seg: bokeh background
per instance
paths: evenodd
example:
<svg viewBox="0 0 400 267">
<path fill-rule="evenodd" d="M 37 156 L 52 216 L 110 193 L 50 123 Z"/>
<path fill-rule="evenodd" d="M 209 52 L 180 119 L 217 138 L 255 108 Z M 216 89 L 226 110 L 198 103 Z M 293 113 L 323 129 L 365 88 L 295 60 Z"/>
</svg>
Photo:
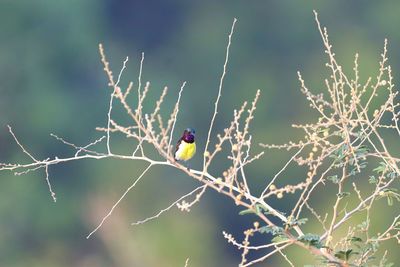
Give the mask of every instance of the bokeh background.
<svg viewBox="0 0 400 267">
<path fill-rule="evenodd" d="M 181 83 L 187 81 L 177 128 L 196 127 L 199 147 L 203 147 L 221 72 L 228 33 L 234 16 L 238 19 L 216 130 L 220 131 L 231 119 L 233 110 L 245 100 L 251 100 L 258 88 L 262 92 L 253 126 L 254 142 L 278 143 L 298 139 L 302 133 L 290 129 L 291 123 L 308 121 L 314 117 L 300 91 L 296 71 L 300 69 L 309 86 L 317 91 L 321 90 L 326 73 L 324 53 L 312 10 L 319 12 L 321 22 L 326 25 L 339 60 L 351 71 L 354 52 L 360 53 L 361 70 L 370 75 L 375 75 L 384 38 L 389 38 L 389 53 L 395 76 L 399 69 L 400 34 L 398 30 L 400 5 L 399 1 L 267 1 L 228 1 L 84 0 L 56 1 L 0 0 L 0 158 L 2 162 L 28 162 L 9 135 L 5 125 L 10 124 L 20 139 L 37 158 L 69 156 L 74 152 L 48 135 L 53 132 L 76 144 L 85 145 L 102 135 L 94 127 L 106 125 L 109 91 L 98 53 L 98 43 L 103 43 L 112 67 L 117 73 L 125 56 L 131 57 L 122 83 L 137 79 L 141 52 L 145 53 L 143 80 L 152 84 L 149 100 L 154 101 L 164 86 L 169 86 L 170 94 L 166 102 L 167 111 L 173 104 Z M 87 160 L 50 167 L 50 178 L 58 199 L 56 204 L 52 202 L 42 171 L 22 176 L 0 173 L 0 266 L 16 267 L 21 266 L 183 266 L 186 258 L 190 257 L 190 266 L 233 266 L 239 262 L 239 251 L 224 241 L 221 231 L 226 230 L 242 238 L 242 231 L 252 223 L 251 219 L 237 215 L 238 210 L 230 200 L 209 191 L 189 214 L 174 209 L 146 225 L 132 227 L 129 223 L 151 215 L 197 185 L 193 180 L 171 169 L 154 168 L 124 200 L 100 231 L 87 241 L 86 236 L 144 167 L 141 163 L 109 160 L 99 161 Z M 248 170 L 255 186 L 261 188 L 286 160 L 289 154 L 270 152 Z M 306 252 L 288 251 L 298 266 L 312 263 L 314 258 Z M 129 148 L 126 140 L 117 138 L 113 143 L 116 150 Z M 290 201 L 270 200 L 282 210 L 290 209 Z M 268 266 L 285 266 L 280 257 L 270 259 Z M 193 168 L 201 166 L 200 156 L 192 161 Z M 225 168 L 222 162 L 213 167 L 217 173 Z M 400 263 L 399 255 L 391 255 L 392 262 Z M 289 172 L 283 184 L 296 174 Z M 321 196 L 320 208 L 325 204 Z"/>
</svg>

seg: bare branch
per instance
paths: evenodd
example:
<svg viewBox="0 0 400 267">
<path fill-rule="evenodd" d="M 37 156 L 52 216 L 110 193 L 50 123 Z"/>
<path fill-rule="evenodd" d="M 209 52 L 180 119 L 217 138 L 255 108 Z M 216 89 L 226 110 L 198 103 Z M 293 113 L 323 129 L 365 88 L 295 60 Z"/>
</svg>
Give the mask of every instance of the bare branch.
<svg viewBox="0 0 400 267">
<path fill-rule="evenodd" d="M 88 234 L 86 238 L 89 239 L 91 236 L 93 234 L 99 229 L 112 213 L 117 206 L 123 199 L 126 195 L 132 188 L 136 186 L 136 185 L 144 175 L 152 166 L 152 164 L 149 164 L 148 166 L 134 182 L 131 186 L 129 186 L 119 199 L 115 203 L 109 211 L 103 218 L 99 224 L 93 231 Z"/>
<path fill-rule="evenodd" d="M 190 192 L 182 196 L 167 207 L 163 209 L 162 209 L 156 214 L 150 217 L 148 217 L 142 220 L 133 223 L 130 225 L 138 225 L 143 224 L 149 221 L 157 218 L 161 216 L 164 212 L 168 211 L 175 206 L 181 201 L 191 195 L 198 191 L 207 187 L 207 185 L 203 185 L 196 188 Z"/>
<path fill-rule="evenodd" d="M 235 25 L 237 21 L 235 17 L 232 24 L 231 31 L 228 37 L 228 43 L 226 48 L 225 63 L 224 61 L 223 71 L 220 80 L 217 98 L 214 104 L 214 112 L 211 120 L 210 125 L 208 132 L 206 143 L 203 155 L 203 168 L 205 172 L 206 170 L 206 152 L 208 151 L 208 147 L 210 142 L 211 134 L 216 116 L 218 111 L 218 106 L 220 98 L 221 97 L 223 84 L 226 73 L 227 66 L 229 59 L 229 55 L 231 43 L 232 36 L 234 32 Z"/>
</svg>

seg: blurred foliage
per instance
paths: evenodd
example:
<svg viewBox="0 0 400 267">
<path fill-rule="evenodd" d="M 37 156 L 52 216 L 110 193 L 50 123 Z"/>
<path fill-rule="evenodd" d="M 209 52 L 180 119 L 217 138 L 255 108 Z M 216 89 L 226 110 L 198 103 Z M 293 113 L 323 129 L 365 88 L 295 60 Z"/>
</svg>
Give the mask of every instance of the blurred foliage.
<svg viewBox="0 0 400 267">
<path fill-rule="evenodd" d="M 189 126 L 196 128 L 200 148 L 204 143 L 208 124 L 222 66 L 228 30 L 234 17 L 239 19 L 234 37 L 230 63 L 216 128 L 220 132 L 232 116 L 232 110 L 245 100 L 251 99 L 259 87 L 263 91 L 253 128 L 255 142 L 277 143 L 296 138 L 300 133 L 289 128 L 293 122 L 303 122 L 314 118 L 298 90 L 296 71 L 301 70 L 310 88 L 323 91 L 324 54 L 311 9 L 319 11 L 322 23 L 327 26 L 338 58 L 350 69 L 354 53 L 359 51 L 361 58 L 361 73 L 375 74 L 384 37 L 389 38 L 389 57 L 396 73 L 399 68 L 399 53 L 400 33 L 397 28 L 400 2 L 396 1 L 259 1 L 192 1 L 86 0 L 56 1 L 0 0 L 0 158 L 2 162 L 26 160 L 8 134 L 5 126 L 10 123 L 23 143 L 39 158 L 70 153 L 69 149 L 50 137 L 48 133 L 56 133 L 77 144 L 85 144 L 99 136 L 94 127 L 105 125 L 109 88 L 98 57 L 97 44 L 103 42 L 113 70 L 118 70 L 125 56 L 131 57 L 125 83 L 130 79 L 136 82 L 141 51 L 145 52 L 144 79 L 153 82 L 149 97 L 155 97 L 166 84 L 172 95 L 176 95 L 183 80 L 188 82 L 182 101 L 182 112 L 176 127 L 180 129 Z M 125 200 L 101 231 L 88 241 L 84 236 L 92 229 L 143 167 L 137 163 L 108 161 L 100 162 L 86 161 L 50 168 L 50 176 L 59 201 L 55 204 L 51 201 L 42 171 L 24 176 L 0 173 L 0 266 L 183 266 L 186 258 L 190 256 L 190 266 L 232 266 L 239 257 L 238 251 L 223 240 L 221 231 L 226 230 L 241 237 L 243 229 L 253 221 L 237 215 L 238 210 L 226 199 L 211 192 L 187 215 L 175 210 L 148 224 L 134 228 L 129 223 L 151 214 L 194 186 L 194 182 L 183 175 L 170 170 L 152 171 Z M 255 188 L 264 186 L 267 180 L 277 171 L 288 154 L 277 152 L 252 165 Z M 299 265 L 313 262 L 299 251 L 289 251 L 289 257 L 295 257 Z M 283 210 L 291 208 L 289 202 L 274 203 Z M 296 170 L 291 170 L 286 179 L 297 179 Z M 390 255 L 391 262 L 400 262 L 399 255 Z M 193 160 L 193 167 L 200 166 L 199 157 Z M 172 106 L 174 98 L 170 96 L 168 106 Z M 344 251 L 344 257 L 352 252 Z"/>
</svg>

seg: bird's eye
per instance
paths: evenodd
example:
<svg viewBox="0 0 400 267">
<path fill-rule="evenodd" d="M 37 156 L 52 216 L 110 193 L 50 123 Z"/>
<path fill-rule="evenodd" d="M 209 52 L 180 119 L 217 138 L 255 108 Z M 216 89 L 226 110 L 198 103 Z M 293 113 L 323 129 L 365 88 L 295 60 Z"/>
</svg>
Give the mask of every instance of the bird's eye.
<svg viewBox="0 0 400 267">
<path fill-rule="evenodd" d="M 187 128 L 185 131 L 189 132 L 187 133 L 195 134 L 195 130 L 191 128 Z"/>
</svg>

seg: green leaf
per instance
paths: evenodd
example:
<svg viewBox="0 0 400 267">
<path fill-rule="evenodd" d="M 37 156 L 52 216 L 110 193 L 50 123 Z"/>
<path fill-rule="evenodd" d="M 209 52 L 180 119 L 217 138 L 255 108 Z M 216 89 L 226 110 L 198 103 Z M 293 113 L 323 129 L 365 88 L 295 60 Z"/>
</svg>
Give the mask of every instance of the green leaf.
<svg viewBox="0 0 400 267">
<path fill-rule="evenodd" d="M 400 174 L 392 168 L 385 163 L 387 162 L 380 162 L 380 165 L 376 168 L 372 170 L 376 172 L 381 175 L 382 175 L 386 173 L 386 177 L 390 179 L 392 179 L 396 178 L 400 176 Z"/>
<path fill-rule="evenodd" d="M 284 224 L 290 227 L 296 226 L 297 225 L 301 225 L 305 224 L 308 220 L 308 218 L 303 218 L 299 219 L 290 219 Z"/>
<path fill-rule="evenodd" d="M 305 224 L 308 220 L 308 218 L 300 218 L 302 219 L 298 219 L 296 223 L 298 224 L 296 225 L 301 225 Z"/>
<path fill-rule="evenodd" d="M 272 215 L 276 216 L 276 213 L 272 213 L 272 212 L 265 210 L 267 211 L 262 212 L 266 215 Z M 275 211 L 278 213 L 284 216 L 286 215 L 286 213 L 279 211 Z"/>
<path fill-rule="evenodd" d="M 325 132 L 329 132 L 329 128 L 319 128 L 318 131 L 319 134 L 324 134 Z"/>
<path fill-rule="evenodd" d="M 370 176 L 369 179 L 369 183 L 372 184 L 377 184 L 378 180 L 375 176 Z"/>
<path fill-rule="evenodd" d="M 380 244 L 379 243 L 376 239 L 377 238 L 372 237 L 370 242 L 367 245 L 368 249 L 373 251 L 375 253 L 378 249 Z"/>
<path fill-rule="evenodd" d="M 361 238 L 359 237 L 354 236 L 350 238 L 349 237 L 348 241 L 355 242 L 363 242 Z"/>
<path fill-rule="evenodd" d="M 239 215 L 241 215 L 252 214 L 256 212 L 252 209 L 246 209 L 241 211 L 240 210 Z"/>
<path fill-rule="evenodd" d="M 344 251 L 339 251 L 335 253 L 334 256 L 342 260 L 345 260 L 346 254 Z"/>
<path fill-rule="evenodd" d="M 399 173 L 396 172 L 396 171 L 392 171 L 388 173 L 387 176 L 389 179 L 394 179 L 398 177 L 399 177 Z"/>
<path fill-rule="evenodd" d="M 381 175 L 382 174 L 386 171 L 387 167 L 387 166 L 385 162 L 380 162 L 378 167 L 372 170 L 375 172 Z"/>
<path fill-rule="evenodd" d="M 239 212 L 239 215 L 254 214 L 259 214 L 264 210 L 266 210 L 266 208 L 261 204 L 258 203 L 254 205 L 254 208 L 251 208 L 243 210 Z"/>
<path fill-rule="evenodd" d="M 328 176 L 327 179 L 328 180 L 335 184 L 338 184 L 339 182 L 338 176 L 336 175 L 331 175 L 333 176 Z"/>
<path fill-rule="evenodd" d="M 359 254 L 359 253 L 352 250 L 353 249 L 349 249 L 345 251 L 339 251 L 335 253 L 335 256 L 340 259 L 347 261 L 349 260 L 352 255 L 356 255 Z"/>
<path fill-rule="evenodd" d="M 366 221 L 364 221 L 357 225 L 357 226 L 361 231 L 365 231 L 367 229 L 369 222 L 367 219 Z"/>
<path fill-rule="evenodd" d="M 364 145 L 362 145 L 356 150 L 356 154 L 358 157 L 362 157 L 364 156 L 370 151 L 368 147 Z"/>
<path fill-rule="evenodd" d="M 395 198 L 399 203 L 400 201 L 400 194 L 398 193 L 396 188 L 385 188 L 387 189 L 383 189 L 379 194 L 379 199 L 385 197 L 387 198 L 388 205 L 390 206 L 394 205 L 393 204 Z"/>
<path fill-rule="evenodd" d="M 315 234 L 308 233 L 298 238 L 298 241 L 302 242 L 310 246 L 313 246 L 317 248 L 322 248 L 322 243 L 320 241 L 320 236 L 319 236 Z"/>
<path fill-rule="evenodd" d="M 274 243 L 277 243 L 282 242 L 288 240 L 288 238 L 282 235 L 278 235 L 276 236 L 270 240 Z"/>
<path fill-rule="evenodd" d="M 340 198 L 346 197 L 350 195 L 350 193 L 348 192 L 343 192 L 339 193 L 336 195 Z"/>
<path fill-rule="evenodd" d="M 343 144 L 343 145 L 339 147 L 336 151 L 335 151 L 329 156 L 335 159 L 335 163 L 340 162 L 345 158 L 347 154 L 348 148 L 347 144 Z"/>
<path fill-rule="evenodd" d="M 268 226 L 263 226 L 258 229 L 258 232 L 262 234 L 266 233 L 267 234 L 271 234 L 275 236 L 283 233 L 284 232 L 283 228 L 276 226 L 272 227 Z"/>
</svg>

